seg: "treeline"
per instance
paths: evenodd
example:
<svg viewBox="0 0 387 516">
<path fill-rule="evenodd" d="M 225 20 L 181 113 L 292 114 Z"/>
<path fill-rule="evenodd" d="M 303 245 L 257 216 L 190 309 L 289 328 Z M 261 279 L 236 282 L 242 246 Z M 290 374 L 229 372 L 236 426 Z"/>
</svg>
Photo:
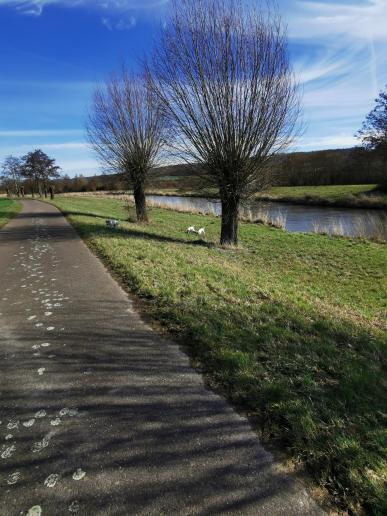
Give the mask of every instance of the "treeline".
<svg viewBox="0 0 387 516">
<path fill-rule="evenodd" d="M 319 151 L 291 153 L 278 157 L 271 166 L 270 172 L 273 177 L 273 182 L 280 186 L 308 186 L 354 184 L 371 184 L 386 185 L 387 175 L 386 164 L 381 155 L 360 147 L 348 149 L 326 150 Z"/>
<path fill-rule="evenodd" d="M 273 185 L 284 186 L 307 186 L 353 184 L 371 184 L 386 185 L 386 164 L 375 154 L 362 148 L 353 148 L 351 149 L 328 150 L 308 152 L 300 152 L 285 154 L 275 158 L 270 164 L 268 174 Z M 148 190 L 169 190 L 194 191 L 201 185 L 197 177 L 197 166 L 193 165 L 182 164 L 162 167 L 153 170 L 148 180 Z M 106 174 L 87 177 L 76 175 L 73 179 L 66 175 L 55 181 L 55 192 L 62 193 L 97 191 L 122 191 L 127 190 L 127 183 L 123 177 L 118 174 Z"/>
<path fill-rule="evenodd" d="M 0 174 L 0 189 L 10 197 L 16 196 L 22 197 L 29 192 L 34 198 L 35 194 L 47 197 L 48 193 L 53 197 L 55 188 L 54 183 L 60 176 L 60 167 L 56 165 L 55 160 L 46 155 L 41 149 L 36 149 L 22 157 L 8 156 L 1 165 Z"/>
</svg>

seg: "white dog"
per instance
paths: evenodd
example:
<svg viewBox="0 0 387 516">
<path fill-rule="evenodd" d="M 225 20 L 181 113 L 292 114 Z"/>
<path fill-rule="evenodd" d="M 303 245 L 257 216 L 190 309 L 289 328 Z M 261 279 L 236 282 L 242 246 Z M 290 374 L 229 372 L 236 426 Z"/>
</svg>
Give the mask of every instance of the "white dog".
<svg viewBox="0 0 387 516">
<path fill-rule="evenodd" d="M 197 232 L 199 236 L 205 238 L 205 228 L 203 227 L 204 228 L 200 228 Z"/>
<path fill-rule="evenodd" d="M 114 229 L 118 227 L 119 223 L 119 221 L 115 219 L 109 219 L 105 221 L 107 222 L 106 223 L 107 227 Z"/>
</svg>

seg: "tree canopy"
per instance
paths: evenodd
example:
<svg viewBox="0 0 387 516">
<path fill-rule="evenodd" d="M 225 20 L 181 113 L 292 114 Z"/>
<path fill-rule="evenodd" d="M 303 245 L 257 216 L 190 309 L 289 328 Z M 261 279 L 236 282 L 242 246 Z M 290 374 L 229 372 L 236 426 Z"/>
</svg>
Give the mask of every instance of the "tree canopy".
<svg viewBox="0 0 387 516">
<path fill-rule="evenodd" d="M 49 181 L 60 177 L 60 167 L 55 164 L 55 159 L 49 157 L 41 149 L 37 149 L 29 153 L 22 158 L 22 175 L 30 181 L 31 185 L 32 193 L 36 191 L 42 194 L 42 189 L 47 189 Z"/>
</svg>

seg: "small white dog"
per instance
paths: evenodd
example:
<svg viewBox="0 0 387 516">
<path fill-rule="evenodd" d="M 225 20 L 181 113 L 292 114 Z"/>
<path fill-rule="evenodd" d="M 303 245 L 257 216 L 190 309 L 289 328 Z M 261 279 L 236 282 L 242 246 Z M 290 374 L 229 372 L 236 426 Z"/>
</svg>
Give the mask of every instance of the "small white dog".
<svg viewBox="0 0 387 516">
<path fill-rule="evenodd" d="M 119 221 L 115 219 L 110 219 L 106 220 L 106 226 L 113 229 L 117 228 L 119 224 Z"/>
<path fill-rule="evenodd" d="M 203 227 L 204 228 L 200 228 L 197 232 L 199 236 L 205 238 L 205 228 Z"/>
<path fill-rule="evenodd" d="M 191 226 L 187 228 L 186 232 L 189 233 L 197 233 L 197 232 L 194 226 Z"/>
</svg>

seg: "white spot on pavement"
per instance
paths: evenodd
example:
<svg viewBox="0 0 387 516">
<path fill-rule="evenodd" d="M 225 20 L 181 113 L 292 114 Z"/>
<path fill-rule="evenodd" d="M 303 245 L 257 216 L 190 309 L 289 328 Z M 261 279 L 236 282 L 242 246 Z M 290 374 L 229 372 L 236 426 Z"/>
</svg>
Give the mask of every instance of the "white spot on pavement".
<svg viewBox="0 0 387 516">
<path fill-rule="evenodd" d="M 11 457 L 14 452 L 16 448 L 15 445 L 10 445 L 12 446 L 3 446 L 3 450 L 1 454 L 1 458 L 5 459 Z"/>
<path fill-rule="evenodd" d="M 79 512 L 80 508 L 80 505 L 78 501 L 73 501 L 68 508 L 68 511 L 71 513 L 75 513 Z"/>
<path fill-rule="evenodd" d="M 45 342 L 47 343 L 42 343 L 41 346 L 45 348 L 50 346 L 52 344 Z"/>
<path fill-rule="evenodd" d="M 7 483 L 9 485 L 13 485 L 17 483 L 20 479 L 21 477 L 21 473 L 19 472 L 14 472 L 8 476 Z"/>
<path fill-rule="evenodd" d="M 22 423 L 24 427 L 29 428 L 33 426 L 35 422 L 35 419 L 31 419 Z"/>
<path fill-rule="evenodd" d="M 5 436 L 5 440 L 7 441 L 13 439 L 13 435 L 11 434 L 9 434 Z"/>
<path fill-rule="evenodd" d="M 79 481 L 83 479 L 86 475 L 86 471 L 85 473 L 81 468 L 78 468 L 76 472 L 74 473 L 72 478 L 77 481 Z"/>
<path fill-rule="evenodd" d="M 58 474 L 50 474 L 52 475 L 48 476 L 44 482 L 44 485 L 47 487 L 51 488 L 55 487 L 55 486 L 59 480 L 59 478 L 60 478 Z"/>
<path fill-rule="evenodd" d="M 56 328 L 52 326 L 51 326 L 46 328 L 48 332 L 49 331 L 52 331 Z"/>
<path fill-rule="evenodd" d="M 11 420 L 13 421 L 10 421 L 7 425 L 7 429 L 11 430 L 16 429 L 17 429 L 19 425 L 19 421 Z"/>
<path fill-rule="evenodd" d="M 60 418 L 56 418 L 52 420 L 51 420 L 50 424 L 53 426 L 57 426 L 61 424 L 61 420 Z"/>
<path fill-rule="evenodd" d="M 41 410 L 39 411 L 35 414 L 35 418 L 44 418 L 47 414 L 45 410 Z"/>
<path fill-rule="evenodd" d="M 29 316 L 27 320 L 31 321 L 35 319 L 36 319 L 37 316 L 35 315 L 31 315 L 33 316 Z"/>
<path fill-rule="evenodd" d="M 40 506 L 32 506 L 28 511 L 26 516 L 41 516 L 42 514 L 42 510 Z"/>
<path fill-rule="evenodd" d="M 52 315 L 52 312 L 46 312 L 43 314 L 47 317 Z"/>
<path fill-rule="evenodd" d="M 43 323 L 37 323 L 36 322 L 35 327 L 42 327 L 43 325 Z"/>
<path fill-rule="evenodd" d="M 50 442 L 51 439 L 54 434 L 50 432 L 50 433 L 45 436 L 42 440 L 35 443 L 33 445 L 31 449 L 33 453 L 38 453 L 42 451 L 45 448 L 49 446 Z"/>
<path fill-rule="evenodd" d="M 41 376 L 45 373 L 46 369 L 47 368 L 39 368 L 38 371 L 39 376 Z"/>
</svg>

